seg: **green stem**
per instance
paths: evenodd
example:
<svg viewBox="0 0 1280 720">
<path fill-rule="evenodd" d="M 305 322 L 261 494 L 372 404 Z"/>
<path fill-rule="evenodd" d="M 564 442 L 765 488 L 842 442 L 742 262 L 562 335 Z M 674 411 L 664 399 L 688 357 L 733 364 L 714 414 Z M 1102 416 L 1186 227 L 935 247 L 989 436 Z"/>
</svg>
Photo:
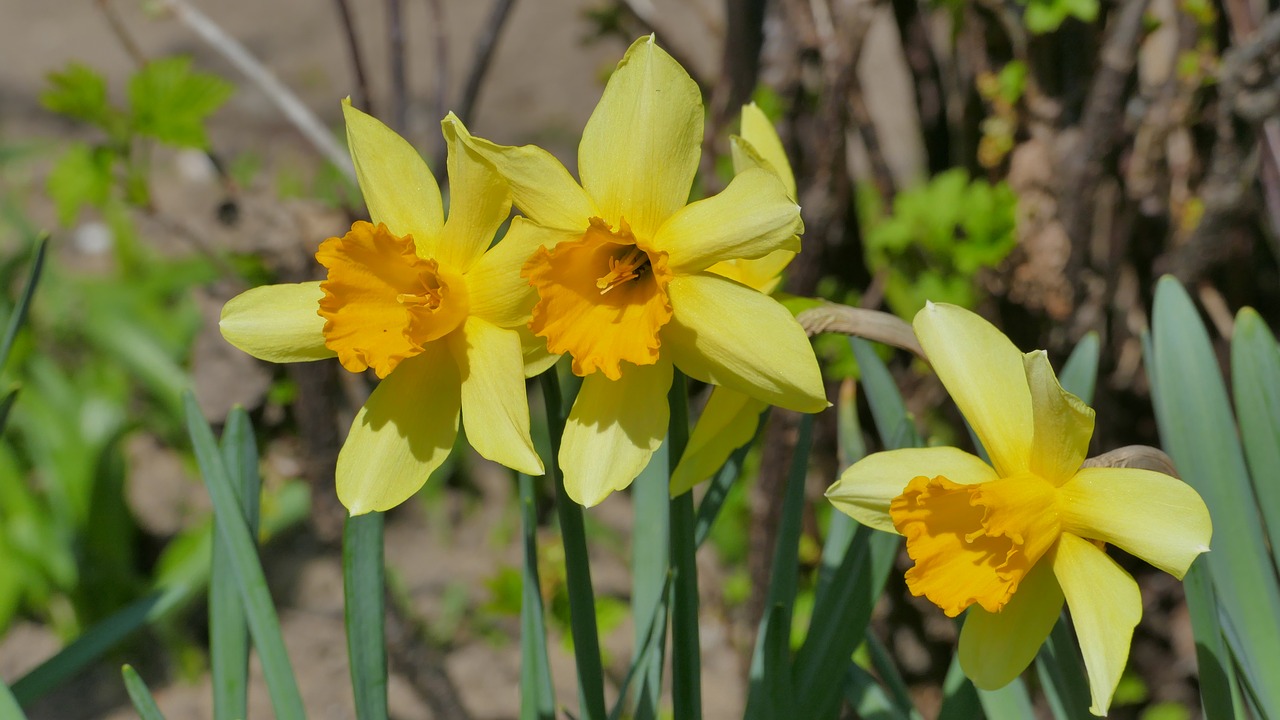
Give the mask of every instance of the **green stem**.
<svg viewBox="0 0 1280 720">
<path fill-rule="evenodd" d="M 587 549 L 582 508 L 567 495 L 558 458 L 565 421 L 559 384 L 555 372 L 545 372 L 540 377 L 546 409 L 551 450 L 546 467 L 555 484 L 557 509 L 565 557 L 571 626 L 578 675 L 582 718 L 586 720 L 604 720 L 606 716 L 603 688 L 603 675 L 596 621 L 594 596 Z"/>
<path fill-rule="evenodd" d="M 363 720 L 371 720 L 387 717 L 387 658 L 385 640 L 385 604 L 384 515 L 380 511 L 346 518 L 343 539 L 344 609 L 350 669 L 357 717 Z"/>
<path fill-rule="evenodd" d="M 700 647 L 698 622 L 699 602 L 696 563 L 695 516 L 692 492 L 686 492 L 671 500 L 670 523 L 670 560 L 673 573 L 672 634 L 672 691 L 674 716 L 676 720 L 699 720 L 701 716 Z M 670 420 L 668 435 L 670 446 L 669 459 L 673 472 L 687 445 L 689 433 L 687 389 L 684 375 L 676 369 L 669 394 Z"/>
</svg>

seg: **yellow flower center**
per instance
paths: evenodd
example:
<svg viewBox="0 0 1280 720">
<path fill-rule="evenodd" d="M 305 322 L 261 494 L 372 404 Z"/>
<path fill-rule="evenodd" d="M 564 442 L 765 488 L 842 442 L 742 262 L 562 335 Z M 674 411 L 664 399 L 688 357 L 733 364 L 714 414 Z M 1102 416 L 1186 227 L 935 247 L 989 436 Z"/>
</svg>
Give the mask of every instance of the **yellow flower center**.
<svg viewBox="0 0 1280 720">
<path fill-rule="evenodd" d="M 551 251 L 541 247 L 525 264 L 521 272 L 540 295 L 529 326 L 535 334 L 546 338 L 549 351 L 555 354 L 570 353 L 574 372 L 582 377 L 598 370 L 613 380 L 620 379 L 622 360 L 638 365 L 654 364 L 659 356 L 659 331 L 673 316 L 666 289 L 671 277 L 665 253 L 647 251 L 636 239 L 624 219 L 616 232 L 600 218 L 592 218 L 581 239 L 559 243 Z"/>
<path fill-rule="evenodd" d="M 1056 504 L 1056 490 L 1049 482 L 1032 475 L 1021 475 L 978 484 L 961 485 L 942 477 L 915 477 L 890 505 L 890 515 L 896 528 L 907 538 L 908 554 L 916 564 L 906 573 L 908 587 L 914 595 L 927 597 L 953 618 L 975 602 L 991 613 L 998 612 L 1011 597 L 1026 574 L 1059 538 L 1061 530 Z"/>
<path fill-rule="evenodd" d="M 328 278 L 320 284 L 325 294 L 320 303 L 319 314 L 327 320 L 324 327 L 325 345 L 336 352 L 343 367 L 355 373 L 372 367 L 379 378 L 385 378 L 400 362 L 421 352 L 424 345 L 453 331 L 467 317 L 469 306 L 465 285 L 460 275 L 440 266 L 435 260 L 419 257 L 412 236 L 397 237 L 383 223 L 375 227 L 367 222 L 356 222 L 345 236 L 331 238 L 322 243 L 315 258 L 328 269 Z"/>
</svg>

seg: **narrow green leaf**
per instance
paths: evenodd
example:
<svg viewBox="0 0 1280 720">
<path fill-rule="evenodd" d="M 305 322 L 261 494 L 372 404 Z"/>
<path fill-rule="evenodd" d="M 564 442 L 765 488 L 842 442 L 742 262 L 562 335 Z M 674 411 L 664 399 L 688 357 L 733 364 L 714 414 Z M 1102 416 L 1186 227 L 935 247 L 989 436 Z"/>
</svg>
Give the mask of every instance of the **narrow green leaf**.
<svg viewBox="0 0 1280 720">
<path fill-rule="evenodd" d="M 670 442 L 666 442 L 653 456 L 647 467 L 632 484 L 632 495 L 634 519 L 631 544 L 632 586 L 631 606 L 635 636 L 634 643 L 633 666 L 643 661 L 643 667 L 636 668 L 639 676 L 631 706 L 634 720 L 652 720 L 657 717 L 662 689 L 665 643 L 661 643 L 656 652 L 649 649 L 648 640 L 653 631 L 650 625 L 666 602 L 665 589 L 669 575 L 670 502 L 669 481 L 671 467 Z"/>
<path fill-rule="evenodd" d="M 695 522 L 695 545 L 700 548 L 710 534 L 713 525 L 726 500 L 733 485 L 741 474 L 744 461 L 755 441 L 748 443 L 732 452 L 729 458 L 708 484 L 707 490 L 698 506 Z M 762 417 L 760 427 L 763 428 L 765 423 L 766 415 Z"/>
<path fill-rule="evenodd" d="M 153 696 L 145 683 L 131 665 L 126 664 L 122 668 L 122 675 L 127 692 L 141 720 L 165 720 L 154 700 Z"/>
<path fill-rule="evenodd" d="M 943 685 L 943 700 L 936 720 L 970 720 L 983 717 L 983 706 L 976 689 L 960 667 L 957 653 L 950 663 Z"/>
<path fill-rule="evenodd" d="M 672 691 L 673 713 L 675 720 L 699 720 L 701 716 L 701 685 L 699 595 L 697 576 L 695 528 L 696 521 L 692 493 L 687 492 L 669 500 L 670 540 L 669 544 L 670 564 L 673 574 L 671 613 L 672 657 Z M 669 393 L 670 417 L 668 435 L 671 469 L 685 451 L 689 434 L 687 384 L 683 373 L 676 369 Z"/>
<path fill-rule="evenodd" d="M 1036 657 L 1036 667 L 1045 695 L 1056 718 L 1063 720 L 1087 717 L 1091 703 L 1090 691 L 1081 653 L 1075 638 L 1063 616 L 1059 619 Z"/>
<path fill-rule="evenodd" d="M 795 451 L 789 470 L 777 538 L 773 557 L 766 605 L 769 609 L 759 628 L 749 676 L 749 687 L 745 717 L 749 720 L 785 719 L 794 711 L 789 643 L 793 610 L 798 582 L 798 555 L 802 526 L 805 483 L 812 440 L 813 415 L 801 415 Z"/>
<path fill-rule="evenodd" d="M 856 717 L 866 720 L 908 720 L 908 716 L 902 714 L 890 699 L 885 691 L 870 673 L 852 662 L 847 665 L 843 689 L 844 697 L 855 712 Z"/>
<path fill-rule="evenodd" d="M 1239 701 L 1240 690 L 1238 677 L 1222 631 L 1220 610 L 1206 561 L 1203 556 L 1196 560 L 1184 578 L 1183 585 L 1195 640 L 1201 705 L 1206 718 L 1218 719 L 1241 717 L 1243 705 Z"/>
<path fill-rule="evenodd" d="M 17 701 L 7 684 L 0 680 L 0 720 L 26 720 L 26 716 Z"/>
<path fill-rule="evenodd" d="M 208 595 L 210 634 L 210 667 L 215 720 L 234 720 L 247 716 L 249 632 L 226 543 L 216 525 L 213 530 L 215 537 L 211 545 L 211 571 Z M 225 465 L 231 475 L 232 487 L 238 498 L 241 511 L 251 533 L 256 535 L 260 489 L 258 455 L 250 421 L 243 408 L 235 407 L 229 415 L 220 447 Z"/>
<path fill-rule="evenodd" d="M 988 720 L 1022 720 L 1035 717 L 1034 710 L 1029 693 L 1022 678 L 1018 676 L 1013 682 L 997 690 L 978 690 L 979 701 Z"/>
<path fill-rule="evenodd" d="M 875 634 L 868 633 L 866 637 L 866 643 L 873 667 L 881 679 L 890 700 L 898 713 L 905 716 L 918 718 L 918 714 L 911 699 L 908 687 L 895 665 L 891 654 Z"/>
<path fill-rule="evenodd" d="M 554 720 L 555 697 L 550 675 L 544 609 L 538 568 L 536 496 L 533 477 L 520 473 L 518 480 L 522 528 L 523 561 L 522 566 L 521 641 L 520 720 Z"/>
<path fill-rule="evenodd" d="M 21 387 L 15 386 L 0 400 L 0 431 L 3 431 L 7 423 L 8 416 L 17 398 Z"/>
<path fill-rule="evenodd" d="M 559 383 L 555 372 L 545 372 L 540 377 L 545 401 L 550 442 L 550 453 L 544 464 L 556 487 L 556 503 L 565 557 L 567 585 L 570 609 L 570 622 L 579 681 L 580 711 L 584 720 L 603 720 L 606 716 L 603 688 L 604 680 L 596 619 L 594 594 L 591 579 L 582 508 L 567 495 L 558 459 L 565 421 Z"/>
<path fill-rule="evenodd" d="M 920 439 L 897 386 L 885 365 L 876 354 L 872 344 L 862 339 L 850 337 L 850 344 L 858 362 L 862 382 L 871 408 L 873 421 L 886 450 L 920 446 Z"/>
<path fill-rule="evenodd" d="M 283 641 L 278 620 L 256 552 L 256 545 L 250 534 L 224 462 L 210 429 L 193 395 L 189 392 L 184 395 L 188 428 L 202 475 L 213 502 L 215 521 L 223 539 L 228 546 L 230 558 L 253 640 L 258 654 L 277 718 L 284 720 L 300 720 L 305 717 L 302 702 Z"/>
<path fill-rule="evenodd" d="M 1232 342 L 1231 361 L 1234 396 L 1245 454 L 1266 529 L 1273 559 L 1280 567 L 1280 349 L 1263 319 L 1252 308 L 1245 308 L 1238 313 Z"/>
<path fill-rule="evenodd" d="M 26 320 L 34 293 L 41 277 L 48 246 L 48 236 L 46 232 L 36 243 L 33 261 L 22 293 L 9 319 L 3 339 L 0 343 L 0 370 L 6 366 L 14 342 L 19 331 Z M 16 390 L 10 392 L 11 397 Z M 4 420 L 0 420 L 1 428 Z"/>
<path fill-rule="evenodd" d="M 384 513 L 372 512 L 359 516 L 347 518 L 344 526 L 343 545 L 344 609 L 349 660 L 357 717 L 361 720 L 377 720 L 387 717 L 387 665 L 385 615 Z"/>
<path fill-rule="evenodd" d="M 626 707 L 626 696 L 635 678 L 652 666 L 652 659 L 661 653 L 665 644 L 668 603 L 672 574 L 668 573 L 660 586 L 662 601 L 653 607 L 653 612 L 644 625 L 644 629 L 637 635 L 640 640 L 635 658 L 618 689 L 619 698 L 609 716 L 609 720 L 620 720 Z M 650 707 L 646 699 L 648 695 L 641 695 L 639 707 L 642 712 L 651 713 L 646 717 L 658 717 L 657 706 Z M 640 718 L 641 714 L 637 713 L 629 717 Z"/>
<path fill-rule="evenodd" d="M 1090 331 L 1080 341 L 1073 350 L 1058 375 L 1060 385 L 1069 392 L 1075 395 L 1087 404 L 1091 404 L 1095 392 L 1100 350 L 1100 341 L 1097 332 Z"/>
<path fill-rule="evenodd" d="M 1212 551 L 1204 556 L 1222 614 L 1224 631 L 1254 698 L 1268 717 L 1280 717 L 1280 647 L 1280 590 L 1277 586 L 1275 568 L 1267 551 L 1258 510 L 1220 370 L 1206 330 L 1187 293 L 1176 280 L 1166 277 L 1158 282 L 1153 315 L 1152 356 L 1147 360 L 1154 373 L 1152 388 L 1161 440 L 1183 479 L 1193 486 L 1206 502 L 1213 520 Z"/>
</svg>

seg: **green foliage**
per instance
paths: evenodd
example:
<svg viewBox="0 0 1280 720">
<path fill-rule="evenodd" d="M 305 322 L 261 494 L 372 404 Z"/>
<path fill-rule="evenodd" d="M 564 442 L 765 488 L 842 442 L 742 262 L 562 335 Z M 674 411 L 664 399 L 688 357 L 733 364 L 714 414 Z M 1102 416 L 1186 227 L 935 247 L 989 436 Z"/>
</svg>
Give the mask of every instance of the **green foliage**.
<svg viewBox="0 0 1280 720">
<path fill-rule="evenodd" d="M 1028 30 L 1036 34 L 1045 34 L 1055 31 L 1069 18 L 1074 18 L 1083 22 L 1093 22 L 1097 17 L 1099 9 L 1098 0 L 1026 0 L 1023 20 Z"/>
<path fill-rule="evenodd" d="M 149 62 L 129 80 L 128 91 L 130 115 L 134 131 L 172 145 L 205 149 L 209 144 L 203 123 L 234 93 L 234 86 L 214 75 L 192 71 L 190 57 L 172 57 Z"/>
<path fill-rule="evenodd" d="M 894 198 L 892 214 L 886 216 L 877 196 L 870 188 L 859 188 L 859 219 L 865 229 L 866 260 L 872 272 L 887 271 L 886 299 L 894 312 L 910 319 L 929 300 L 973 308 L 979 299 L 973 278 L 980 270 L 997 266 L 1015 246 L 1016 197 L 1006 183 L 992 185 L 982 180 L 972 180 L 964 169 L 953 169 L 940 174 L 921 187 L 902 191 Z"/>
<path fill-rule="evenodd" d="M 117 110 L 108 103 L 106 79 L 90 67 L 77 63 L 71 63 L 65 71 L 51 73 L 48 78 L 50 86 L 41 96 L 40 101 L 45 108 L 55 113 L 102 127 L 110 132 L 116 128 L 122 119 Z"/>
<path fill-rule="evenodd" d="M 102 208 L 110 198 L 113 182 L 113 169 L 118 156 L 106 147 L 94 148 L 82 143 L 73 143 L 56 161 L 48 179 L 48 190 L 56 205 L 59 221 L 64 225 L 71 225 L 76 221 L 82 208 L 88 206 Z"/>
</svg>

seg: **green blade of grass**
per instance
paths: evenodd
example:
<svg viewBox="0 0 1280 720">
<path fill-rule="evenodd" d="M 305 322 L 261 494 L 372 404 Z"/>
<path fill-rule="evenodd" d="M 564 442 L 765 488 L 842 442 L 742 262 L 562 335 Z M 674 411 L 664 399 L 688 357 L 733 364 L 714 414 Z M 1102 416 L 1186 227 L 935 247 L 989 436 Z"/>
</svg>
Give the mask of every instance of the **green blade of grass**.
<svg viewBox="0 0 1280 720">
<path fill-rule="evenodd" d="M 556 490 L 556 505 L 565 556 L 566 578 L 570 609 L 570 622 L 579 683 L 580 711 L 584 720 L 604 720 L 606 714 L 603 690 L 604 677 L 600 652 L 595 603 L 585 533 L 583 509 L 567 495 L 558 459 L 565 421 L 559 383 L 555 372 L 545 372 L 540 377 L 545 401 L 550 441 L 550 454 L 545 463 L 547 474 L 552 477 Z"/>
<path fill-rule="evenodd" d="M 1150 367 L 1153 377 L 1152 392 L 1162 444 L 1184 480 L 1197 490 L 1207 505 L 1213 521 L 1212 551 L 1199 560 L 1206 563 L 1223 619 L 1224 632 L 1253 697 L 1268 717 L 1280 717 L 1280 642 L 1280 589 L 1265 539 L 1252 486 L 1236 430 L 1221 372 L 1204 326 L 1188 294 L 1176 280 L 1168 277 L 1159 280 L 1154 304 Z M 1232 660 L 1218 658 L 1224 666 Z"/>
<path fill-rule="evenodd" d="M 518 478 L 519 497 L 522 525 L 522 596 L 520 616 L 521 634 L 520 720 L 554 720 L 555 698 L 547 652 L 547 641 L 544 609 L 538 567 L 536 494 L 533 478 L 521 473 Z"/>
<path fill-rule="evenodd" d="M 384 513 L 371 512 L 360 516 L 348 516 L 344 525 L 343 546 L 344 612 L 349 662 L 357 716 L 361 720 L 377 720 L 387 717 L 387 665 L 385 617 Z"/>
<path fill-rule="evenodd" d="M 252 638 L 258 654 L 277 718 L 284 720 L 300 720 L 305 717 L 302 701 L 283 641 L 278 620 L 256 551 L 256 545 L 250 534 L 224 462 L 210 429 L 193 395 L 188 391 L 184 396 L 188 429 L 202 475 L 213 502 L 215 522 L 229 550 L 228 554 L 245 611 Z"/>
<path fill-rule="evenodd" d="M 672 659 L 672 699 L 674 720 L 699 720 L 701 716 L 701 684 L 699 600 L 697 577 L 695 528 L 696 522 L 692 493 L 686 492 L 669 500 L 669 560 L 673 575 L 671 611 Z M 670 418 L 668 433 L 670 467 L 674 468 L 685 450 L 689 434 L 687 388 L 685 376 L 675 369 L 669 394 Z"/>
<path fill-rule="evenodd" d="M 210 668 L 215 720 L 235 720 L 246 716 L 249 648 L 249 633 L 244 611 L 236 585 L 227 546 L 215 524 L 208 595 L 210 634 Z M 252 534 L 256 536 L 261 485 L 258 470 L 258 455 L 249 418 L 243 408 L 237 407 L 229 414 L 221 445 L 221 452 L 246 523 Z"/>
<path fill-rule="evenodd" d="M 131 665 L 126 664 L 122 668 L 122 675 L 126 690 L 141 720 L 165 720 L 158 707 L 148 687 Z"/>
<path fill-rule="evenodd" d="M 32 299 L 42 273 L 48 245 L 48 236 L 45 232 L 36 242 L 33 261 L 22 293 L 11 315 L 3 338 L 0 342 L 0 370 L 6 366 L 15 339 L 27 317 Z"/>
<path fill-rule="evenodd" d="M 1252 308 L 1245 308 L 1238 313 L 1231 345 L 1233 392 L 1245 454 L 1267 533 L 1273 560 L 1280 567 L 1280 349 L 1263 319 Z"/>
<path fill-rule="evenodd" d="M 789 470 L 771 569 L 766 606 L 769 610 L 761 623 L 752 660 L 745 717 L 749 720 L 770 720 L 790 717 L 794 709 L 792 687 L 792 667 L 789 644 L 793 609 L 799 577 L 798 555 L 802 526 L 805 483 L 812 440 L 814 415 L 801 415 L 795 450 Z"/>
<path fill-rule="evenodd" d="M 639 676 L 631 706 L 634 720 L 652 720 L 658 716 L 665 659 L 665 642 L 655 650 L 650 648 L 651 625 L 661 606 L 665 607 L 669 573 L 670 500 L 669 489 L 671 444 L 668 440 L 652 457 L 649 463 L 632 485 L 632 494 L 634 521 L 631 545 L 632 589 L 631 607 L 635 634 L 632 664 Z M 661 613 L 664 623 L 662 633 L 665 639 L 665 613 Z"/>
</svg>

